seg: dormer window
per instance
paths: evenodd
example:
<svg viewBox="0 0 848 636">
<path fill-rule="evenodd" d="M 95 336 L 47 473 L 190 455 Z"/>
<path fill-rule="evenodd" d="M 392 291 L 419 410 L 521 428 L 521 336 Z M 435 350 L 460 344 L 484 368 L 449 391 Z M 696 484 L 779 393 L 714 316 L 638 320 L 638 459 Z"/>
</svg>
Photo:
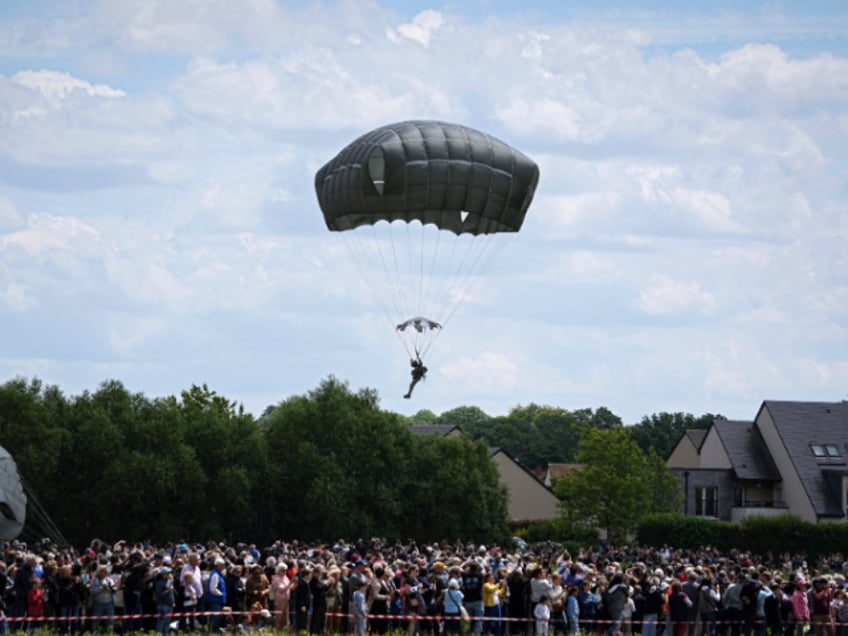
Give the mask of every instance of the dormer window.
<svg viewBox="0 0 848 636">
<path fill-rule="evenodd" d="M 838 458 L 841 456 L 838 447 L 833 444 L 814 444 L 810 446 L 813 453 L 816 458 Z"/>
</svg>

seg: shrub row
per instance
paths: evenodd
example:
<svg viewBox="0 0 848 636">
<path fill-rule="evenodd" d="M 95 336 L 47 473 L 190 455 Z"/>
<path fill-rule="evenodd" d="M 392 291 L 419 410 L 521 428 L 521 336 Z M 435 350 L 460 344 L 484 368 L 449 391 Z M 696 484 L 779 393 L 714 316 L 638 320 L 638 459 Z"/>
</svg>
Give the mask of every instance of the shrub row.
<svg viewBox="0 0 848 636">
<path fill-rule="evenodd" d="M 740 549 L 760 556 L 785 554 L 804 554 L 809 562 L 816 562 L 821 557 L 843 551 L 848 543 L 848 524 L 811 523 L 789 514 L 771 517 L 755 516 L 738 523 L 734 523 L 674 514 L 646 516 L 639 525 L 637 532 L 637 541 L 644 545 L 659 546 L 666 544 L 685 549 L 696 549 L 703 546 L 712 546 L 722 551 Z"/>
</svg>

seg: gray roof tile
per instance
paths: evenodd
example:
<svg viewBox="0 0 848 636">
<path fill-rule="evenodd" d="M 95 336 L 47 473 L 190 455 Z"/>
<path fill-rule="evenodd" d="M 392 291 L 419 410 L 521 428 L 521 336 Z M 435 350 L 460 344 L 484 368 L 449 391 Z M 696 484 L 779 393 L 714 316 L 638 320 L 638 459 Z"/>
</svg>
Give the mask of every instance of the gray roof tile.
<svg viewBox="0 0 848 636">
<path fill-rule="evenodd" d="M 841 493 L 834 493 L 831 482 L 834 474 L 844 474 L 848 469 L 848 402 L 796 402 L 766 400 L 763 405 L 770 415 L 814 508 L 819 516 L 844 516 L 846 511 L 842 509 Z M 813 444 L 837 446 L 840 457 L 817 458 L 810 449 Z"/>
<path fill-rule="evenodd" d="M 753 422 L 747 421 L 725 420 L 714 420 L 713 425 L 726 451 L 736 478 L 740 480 L 769 481 L 775 482 L 781 480 L 780 474 L 776 468 L 758 430 Z"/>
</svg>

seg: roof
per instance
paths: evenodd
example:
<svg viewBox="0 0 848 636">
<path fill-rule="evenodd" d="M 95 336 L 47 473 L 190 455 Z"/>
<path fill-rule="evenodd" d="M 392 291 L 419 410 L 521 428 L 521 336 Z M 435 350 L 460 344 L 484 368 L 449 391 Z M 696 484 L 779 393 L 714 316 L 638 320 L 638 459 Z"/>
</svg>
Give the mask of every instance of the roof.
<svg viewBox="0 0 848 636">
<path fill-rule="evenodd" d="M 705 429 L 687 429 L 684 434 L 688 437 L 695 448 L 700 451 L 701 444 L 702 444 L 707 432 Z"/>
<path fill-rule="evenodd" d="M 410 430 L 413 434 L 420 435 L 435 435 L 446 436 L 455 430 L 461 430 L 457 425 L 424 425 L 414 424 L 410 426 Z"/>
<path fill-rule="evenodd" d="M 762 437 L 753 422 L 747 421 L 717 419 L 713 421 L 713 426 L 726 452 L 732 468 L 737 479 L 741 480 L 767 482 L 776 482 L 781 481 L 781 477 L 768 452 Z"/>
<path fill-rule="evenodd" d="M 543 488 L 550 491 L 551 489 L 545 484 L 539 481 L 530 469 L 529 469 L 502 447 L 489 447 L 489 451 L 490 457 L 494 457 L 496 455 L 501 454 L 508 458 L 512 462 L 520 468 Z"/>
<path fill-rule="evenodd" d="M 559 477 L 565 476 L 576 470 L 583 468 L 583 464 L 573 463 L 548 463 L 548 470 L 551 480 L 554 480 Z"/>
<path fill-rule="evenodd" d="M 817 515 L 824 517 L 844 517 L 846 512 L 842 509 L 841 492 L 833 493 L 833 476 L 848 472 L 848 402 L 799 402 L 766 400 L 762 406 L 769 414 Z M 814 455 L 811 445 L 834 445 L 840 456 L 819 458 Z"/>
</svg>

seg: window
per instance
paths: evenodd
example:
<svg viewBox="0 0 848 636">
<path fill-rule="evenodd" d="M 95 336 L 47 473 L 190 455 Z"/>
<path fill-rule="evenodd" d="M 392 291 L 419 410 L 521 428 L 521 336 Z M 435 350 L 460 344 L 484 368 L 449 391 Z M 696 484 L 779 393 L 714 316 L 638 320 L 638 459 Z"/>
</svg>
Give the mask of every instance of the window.
<svg viewBox="0 0 848 636">
<path fill-rule="evenodd" d="M 695 516 L 702 516 L 717 517 L 717 487 L 695 487 Z"/>
<path fill-rule="evenodd" d="M 839 448 L 834 444 L 812 444 L 810 447 L 813 453 L 816 458 L 840 458 L 840 453 Z"/>
</svg>

